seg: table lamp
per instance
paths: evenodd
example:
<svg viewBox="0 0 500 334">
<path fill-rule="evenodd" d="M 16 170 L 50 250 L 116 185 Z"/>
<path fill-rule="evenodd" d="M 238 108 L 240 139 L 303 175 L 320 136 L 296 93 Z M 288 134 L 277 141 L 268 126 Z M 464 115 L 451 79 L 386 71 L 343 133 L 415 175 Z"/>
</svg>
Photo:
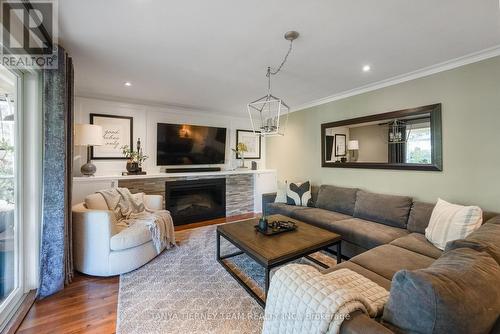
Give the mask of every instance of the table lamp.
<svg viewBox="0 0 500 334">
<path fill-rule="evenodd" d="M 351 154 L 350 161 L 352 162 L 356 162 L 357 160 L 356 154 L 355 154 L 359 149 L 359 144 L 358 140 L 349 140 L 348 143 L 348 150 L 349 150 Z"/>
<path fill-rule="evenodd" d="M 90 149 L 91 146 L 98 146 L 103 145 L 102 127 L 97 125 L 89 124 L 75 124 L 75 133 L 74 140 L 75 146 L 87 146 L 87 163 L 81 166 L 81 173 L 86 176 L 93 176 L 96 171 L 96 166 L 92 164 L 90 158 L 91 158 Z"/>
</svg>

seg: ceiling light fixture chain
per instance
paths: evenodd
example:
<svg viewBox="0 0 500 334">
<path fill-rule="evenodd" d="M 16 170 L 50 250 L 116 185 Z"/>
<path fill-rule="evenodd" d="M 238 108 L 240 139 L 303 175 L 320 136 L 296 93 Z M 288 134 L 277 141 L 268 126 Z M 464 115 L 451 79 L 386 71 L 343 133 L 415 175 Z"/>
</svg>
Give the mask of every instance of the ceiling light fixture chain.
<svg viewBox="0 0 500 334">
<path fill-rule="evenodd" d="M 279 73 L 286 62 L 292 50 L 293 44 L 293 40 L 290 40 L 290 43 L 288 51 L 285 56 L 283 60 L 279 66 L 275 71 L 270 71 L 270 67 L 268 67 L 268 75 L 275 75 Z"/>
<path fill-rule="evenodd" d="M 268 79 L 268 95 L 270 95 L 271 89 L 271 76 L 279 73 L 287 61 L 288 57 L 290 54 L 292 50 L 293 46 L 293 41 L 296 37 L 292 39 L 288 39 L 290 40 L 289 48 L 283 60 L 276 70 L 274 71 L 271 70 L 271 67 L 268 67 L 267 70 L 266 76 Z M 285 34 L 285 38 L 287 38 Z"/>
</svg>

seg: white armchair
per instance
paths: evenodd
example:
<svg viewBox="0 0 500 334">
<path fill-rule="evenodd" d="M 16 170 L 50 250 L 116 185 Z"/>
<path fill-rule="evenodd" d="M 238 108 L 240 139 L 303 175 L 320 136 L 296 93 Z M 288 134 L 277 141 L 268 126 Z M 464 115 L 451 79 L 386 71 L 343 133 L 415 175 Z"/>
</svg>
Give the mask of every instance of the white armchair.
<svg viewBox="0 0 500 334">
<path fill-rule="evenodd" d="M 127 227 L 117 226 L 113 212 L 109 211 L 105 201 L 101 194 L 96 193 L 86 197 L 85 202 L 77 204 L 72 208 L 73 226 L 73 249 L 75 269 L 85 274 L 97 276 L 110 276 L 122 274 L 136 269 L 147 263 L 158 255 L 151 239 L 150 231 L 143 225 Z M 163 197 L 159 195 L 144 195 L 144 202 L 147 209 L 152 210 L 161 210 L 163 206 Z"/>
</svg>

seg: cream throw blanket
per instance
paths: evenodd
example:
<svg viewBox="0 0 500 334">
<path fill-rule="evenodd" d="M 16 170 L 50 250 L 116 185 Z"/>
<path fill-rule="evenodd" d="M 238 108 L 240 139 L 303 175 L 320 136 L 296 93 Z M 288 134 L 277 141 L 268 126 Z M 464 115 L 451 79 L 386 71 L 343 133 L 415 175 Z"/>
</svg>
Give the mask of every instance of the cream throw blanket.
<svg viewBox="0 0 500 334">
<path fill-rule="evenodd" d="M 348 269 L 342 269 L 326 274 L 322 274 L 316 269 L 308 265 L 290 264 L 279 269 L 272 278 L 265 309 L 265 318 L 262 334 L 295 333 L 306 333 L 310 334 L 323 333 L 339 333 L 340 327 L 343 321 L 348 319 L 350 313 L 354 311 L 359 310 L 367 314 L 371 317 L 375 317 L 381 314 L 389 296 L 389 292 L 375 283 L 361 275 Z"/>
<path fill-rule="evenodd" d="M 144 204 L 143 194 L 131 194 L 127 188 L 112 188 L 104 190 L 98 191 L 104 198 L 109 210 L 113 211 L 118 225 L 125 226 L 129 228 L 133 228 L 139 225 L 145 225 L 151 233 L 152 240 L 158 254 L 165 248 L 169 249 L 171 245 L 175 246 L 175 238 L 173 222 L 169 211 L 165 210 L 152 211 L 147 209 Z"/>
</svg>

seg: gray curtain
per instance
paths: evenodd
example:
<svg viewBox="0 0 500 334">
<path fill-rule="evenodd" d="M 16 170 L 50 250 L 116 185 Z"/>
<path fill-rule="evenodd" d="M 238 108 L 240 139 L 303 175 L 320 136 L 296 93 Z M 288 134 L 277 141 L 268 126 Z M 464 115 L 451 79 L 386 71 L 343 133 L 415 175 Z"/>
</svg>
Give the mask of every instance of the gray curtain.
<svg viewBox="0 0 500 334">
<path fill-rule="evenodd" d="M 73 142 L 72 134 L 73 120 L 73 68 L 71 59 L 62 47 L 58 47 L 58 70 L 43 70 L 43 87 L 42 100 L 44 145 L 43 152 L 43 203 L 40 260 L 40 286 L 38 290 L 38 297 L 43 298 L 60 290 L 72 280 L 73 275 L 71 231 L 72 150 Z"/>
<path fill-rule="evenodd" d="M 73 162 L 74 146 L 73 138 L 74 110 L 74 71 L 72 59 L 66 53 L 67 69 L 67 99 L 68 103 L 66 128 L 67 144 L 67 154 L 66 158 L 67 162 L 66 169 L 66 183 L 67 205 L 66 209 L 67 221 L 65 225 L 65 283 L 66 285 L 72 282 L 74 276 L 73 255 L 72 228 L 72 213 L 71 209 L 72 205 Z"/>
</svg>

